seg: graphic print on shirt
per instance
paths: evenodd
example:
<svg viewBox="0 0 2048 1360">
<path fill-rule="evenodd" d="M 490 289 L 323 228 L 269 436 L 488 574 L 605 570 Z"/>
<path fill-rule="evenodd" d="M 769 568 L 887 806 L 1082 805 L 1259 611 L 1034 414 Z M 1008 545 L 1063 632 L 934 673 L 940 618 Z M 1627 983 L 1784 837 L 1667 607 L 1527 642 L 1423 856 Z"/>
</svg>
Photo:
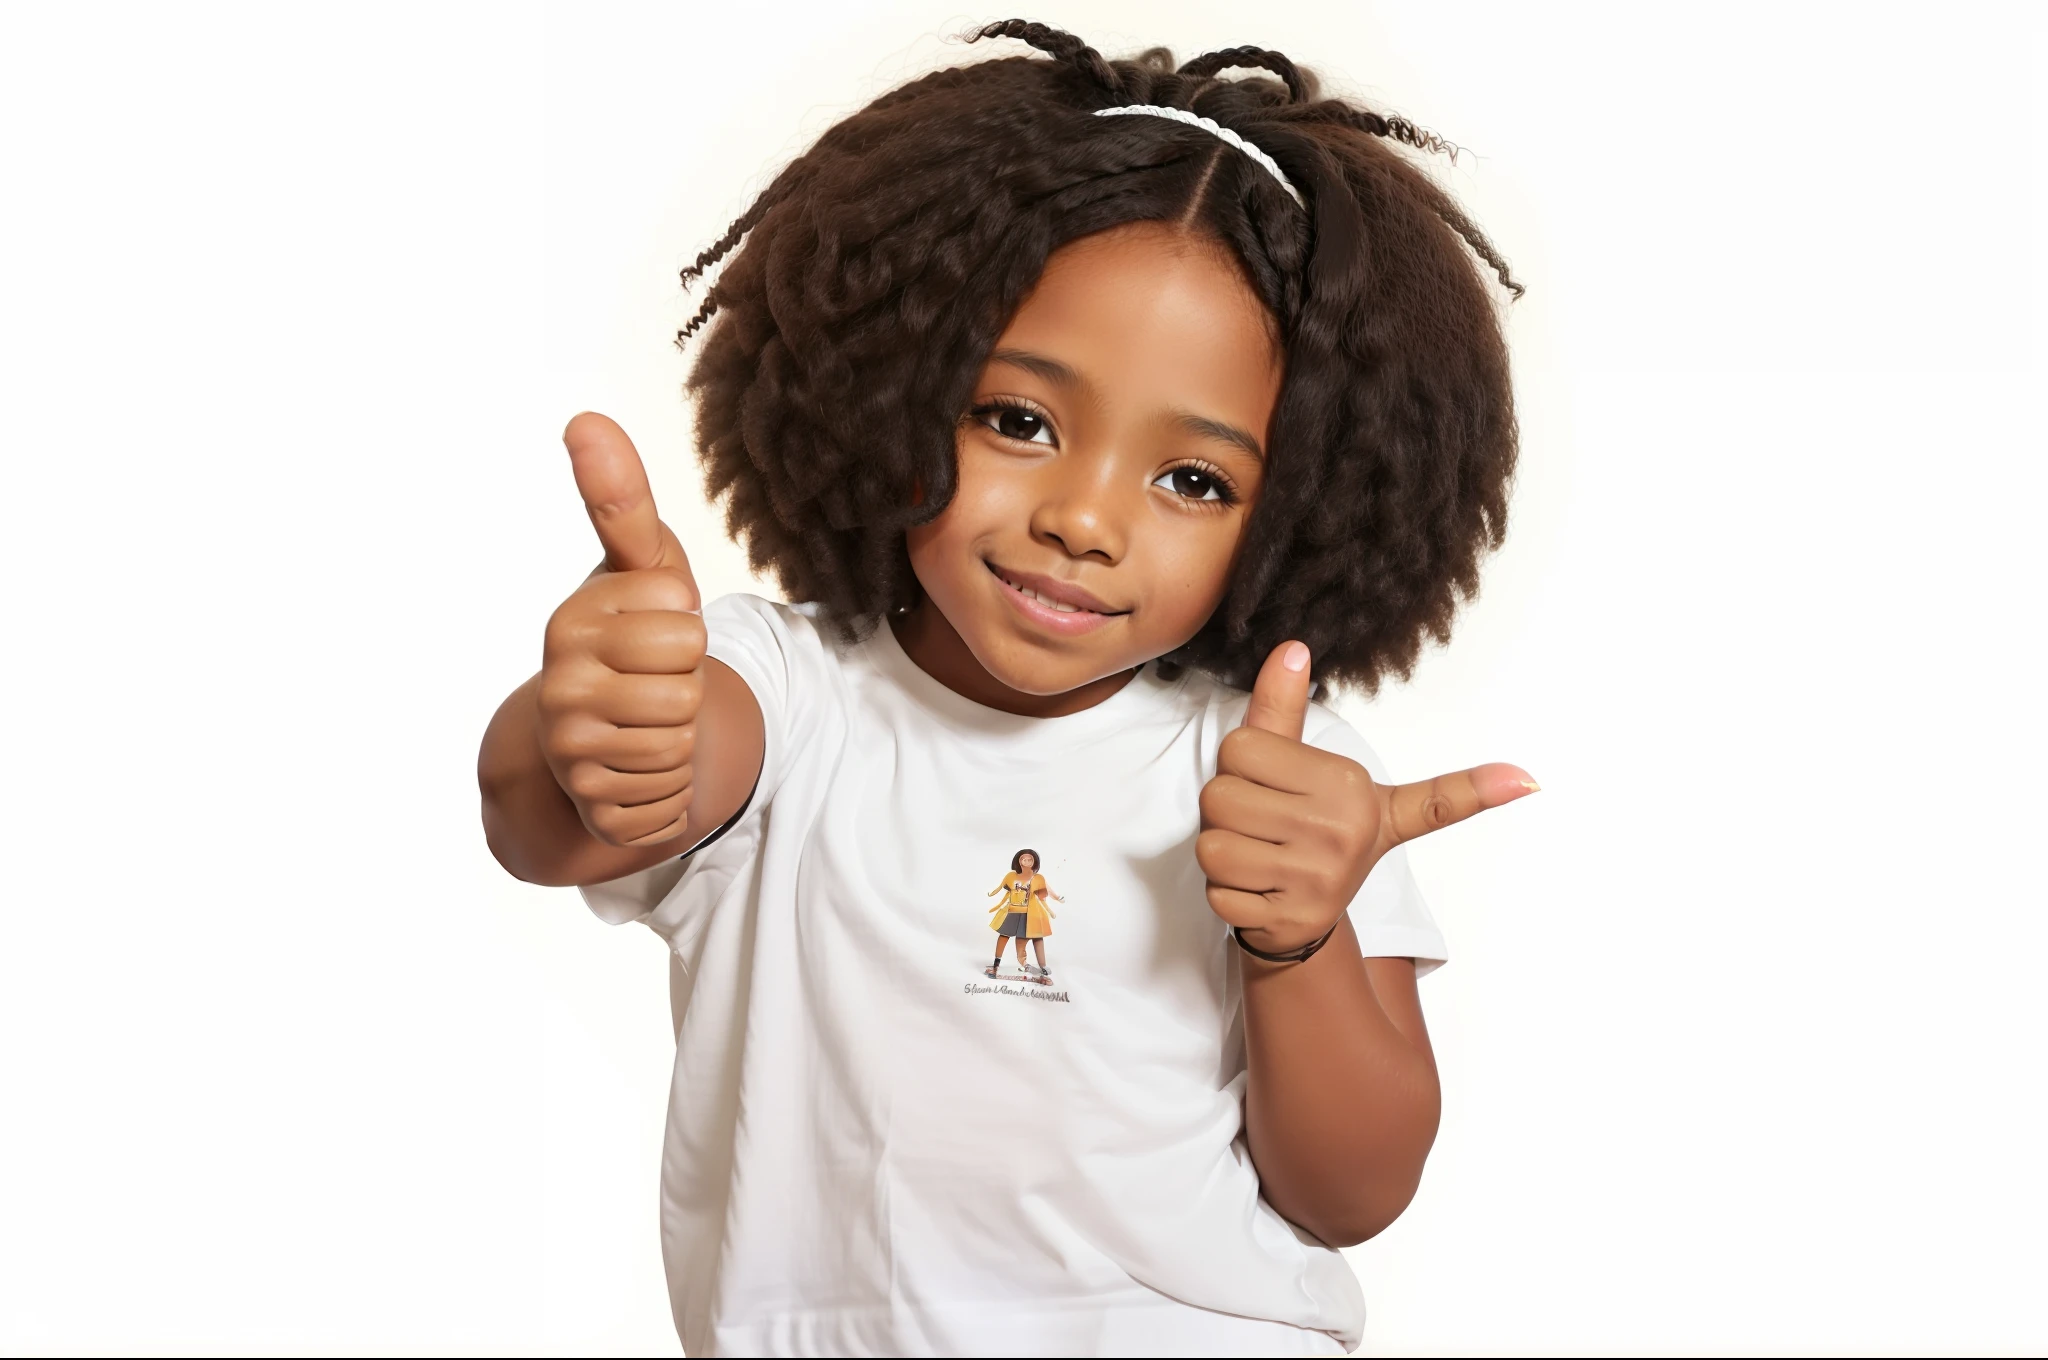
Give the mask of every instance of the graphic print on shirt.
<svg viewBox="0 0 2048 1360">
<path fill-rule="evenodd" d="M 1020 982 L 1050 989 L 1054 978 L 1048 965 L 1047 945 L 1057 913 L 1050 904 L 1065 901 L 1061 894 L 1051 888 L 1041 870 L 1042 858 L 1035 849 L 1023 848 L 1012 855 L 1009 870 L 986 895 L 998 899 L 989 912 L 987 925 L 995 934 L 994 960 L 982 970 L 985 976 L 1003 982 Z M 1014 972 L 1004 972 L 1004 954 L 1014 945 Z M 1027 958 L 1027 946 L 1036 959 Z"/>
</svg>

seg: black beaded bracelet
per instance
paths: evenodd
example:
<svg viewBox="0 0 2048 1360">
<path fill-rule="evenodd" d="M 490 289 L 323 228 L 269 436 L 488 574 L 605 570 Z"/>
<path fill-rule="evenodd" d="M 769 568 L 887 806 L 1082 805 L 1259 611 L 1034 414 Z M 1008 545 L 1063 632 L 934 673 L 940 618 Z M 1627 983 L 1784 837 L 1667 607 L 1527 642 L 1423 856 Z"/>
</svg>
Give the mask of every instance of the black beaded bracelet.
<svg viewBox="0 0 2048 1360">
<path fill-rule="evenodd" d="M 1305 961 L 1319 951 L 1330 938 L 1343 918 L 1340 917 L 1323 936 L 1306 945 L 1285 953 L 1270 953 L 1256 948 L 1245 942 L 1240 932 L 1234 926 L 1231 931 L 1233 938 L 1241 949 L 1255 957 L 1268 962 L 1289 963 Z"/>
</svg>

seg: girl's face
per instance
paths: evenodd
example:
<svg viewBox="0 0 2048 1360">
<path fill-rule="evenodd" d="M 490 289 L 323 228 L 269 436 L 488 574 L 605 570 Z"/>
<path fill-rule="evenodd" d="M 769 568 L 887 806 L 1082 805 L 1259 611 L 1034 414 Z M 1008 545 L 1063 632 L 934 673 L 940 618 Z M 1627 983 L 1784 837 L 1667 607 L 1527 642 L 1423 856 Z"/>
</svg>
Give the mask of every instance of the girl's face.
<svg viewBox="0 0 2048 1360">
<path fill-rule="evenodd" d="M 909 555 L 925 597 L 899 634 L 921 667 L 968 697 L 1000 709 L 1045 716 L 1101 701 L 1139 666 L 1187 642 L 1208 620 L 1224 594 L 1250 510 L 1262 486 L 1269 427 L 1283 377 L 1271 319 L 1224 246 L 1150 223 L 1116 228 L 1059 249 L 995 346 L 959 432 L 957 494 L 936 520 L 908 531 Z"/>
<path fill-rule="evenodd" d="M 1037 865 L 1035 856 L 1028 854 L 1019 857 L 1019 872 L 1026 874 L 1035 873 Z"/>
</svg>

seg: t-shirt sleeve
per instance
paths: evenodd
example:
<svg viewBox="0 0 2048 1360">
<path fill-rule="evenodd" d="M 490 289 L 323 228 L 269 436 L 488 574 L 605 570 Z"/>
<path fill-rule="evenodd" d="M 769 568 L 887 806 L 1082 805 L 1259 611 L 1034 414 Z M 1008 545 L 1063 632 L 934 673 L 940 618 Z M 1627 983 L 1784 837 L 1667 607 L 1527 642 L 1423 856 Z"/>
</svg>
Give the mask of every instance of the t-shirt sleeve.
<svg viewBox="0 0 2048 1360">
<path fill-rule="evenodd" d="M 1415 959 L 1418 975 L 1432 971 L 1446 960 L 1449 952 L 1411 870 L 1405 847 L 1396 847 L 1375 866 L 1348 909 L 1363 955 L 1370 957 L 1409 957 Z M 1362 737 L 1343 719 L 1318 705 L 1311 707 L 1303 737 L 1310 745 L 1344 756 L 1363 765 L 1377 782 L 1391 783 L 1386 768 Z"/>
<path fill-rule="evenodd" d="M 725 595 L 704 608 L 708 655 L 730 667 L 750 689 L 762 713 L 764 732 L 763 766 L 753 794 L 739 815 L 715 834 L 725 837 L 764 813 L 781 781 L 803 712 L 829 682 L 829 652 L 807 612 L 748 594 Z M 601 919 L 614 924 L 645 920 L 679 884 L 690 857 L 680 856 L 626 877 L 579 888 L 589 908 Z M 708 839 L 690 852 L 708 847 Z"/>
</svg>

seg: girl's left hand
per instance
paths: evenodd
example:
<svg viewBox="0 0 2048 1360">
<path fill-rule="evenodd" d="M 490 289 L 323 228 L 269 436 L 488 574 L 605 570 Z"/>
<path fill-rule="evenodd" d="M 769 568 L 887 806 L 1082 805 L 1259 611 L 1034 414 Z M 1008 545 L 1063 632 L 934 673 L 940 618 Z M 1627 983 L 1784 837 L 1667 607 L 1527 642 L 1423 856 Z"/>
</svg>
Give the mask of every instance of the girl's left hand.
<svg viewBox="0 0 2048 1360">
<path fill-rule="evenodd" d="M 1244 724 L 1220 743 L 1216 776 L 1202 788 L 1196 856 L 1208 880 L 1207 898 L 1213 910 L 1257 950 L 1290 953 L 1323 937 L 1343 914 L 1375 864 L 1395 846 L 1538 790 L 1537 783 L 1515 765 L 1490 764 L 1408 785 L 1380 786 L 1359 763 L 1301 741 L 1311 682 L 1307 645 L 1291 640 L 1272 651 L 1256 679 Z"/>
</svg>

